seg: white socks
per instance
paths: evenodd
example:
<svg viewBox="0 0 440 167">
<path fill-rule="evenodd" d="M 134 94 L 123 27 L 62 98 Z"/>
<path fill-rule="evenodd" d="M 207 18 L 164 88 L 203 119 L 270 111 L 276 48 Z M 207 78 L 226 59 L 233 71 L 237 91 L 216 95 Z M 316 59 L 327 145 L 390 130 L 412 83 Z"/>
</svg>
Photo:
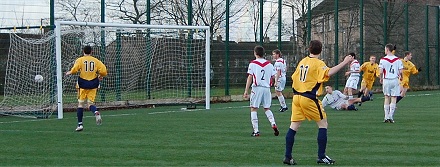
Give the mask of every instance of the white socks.
<svg viewBox="0 0 440 167">
<path fill-rule="evenodd" d="M 258 123 L 258 119 L 257 112 L 251 112 L 251 121 L 253 129 L 255 133 L 258 132 L 259 132 Z M 275 119 L 273 114 L 271 110 L 267 110 L 266 112 L 265 110 L 265 115 L 266 113 L 267 118 L 271 124 L 271 128 L 274 125 L 276 125 Z"/>
<path fill-rule="evenodd" d="M 388 116 L 390 120 L 391 118 L 393 121 L 393 116 L 395 111 L 396 105 L 395 103 L 391 103 L 389 106 L 390 110 L 389 108 L 389 116 Z"/>
<path fill-rule="evenodd" d="M 285 99 L 283 95 L 279 96 L 277 96 L 279 101 L 282 108 L 286 108 L 287 107 L 285 101 Z"/>
<path fill-rule="evenodd" d="M 387 119 L 391 119 L 389 117 L 390 109 L 390 105 L 384 105 L 384 119 L 386 120 Z"/>
<path fill-rule="evenodd" d="M 255 133 L 258 132 L 259 132 L 258 125 L 258 119 L 257 112 L 251 112 L 251 121 L 253 129 Z"/>
<path fill-rule="evenodd" d="M 271 110 L 267 110 L 266 112 L 265 110 L 265 113 L 268 119 L 271 124 L 271 126 L 274 125 L 276 125 L 275 120 L 275 119 Z"/>
</svg>

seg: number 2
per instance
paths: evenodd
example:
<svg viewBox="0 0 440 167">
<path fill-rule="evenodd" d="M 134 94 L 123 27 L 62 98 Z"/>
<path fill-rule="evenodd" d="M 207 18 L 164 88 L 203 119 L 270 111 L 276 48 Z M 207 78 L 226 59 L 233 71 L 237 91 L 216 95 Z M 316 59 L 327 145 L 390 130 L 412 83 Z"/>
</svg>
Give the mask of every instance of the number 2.
<svg viewBox="0 0 440 167">
<path fill-rule="evenodd" d="M 265 71 L 265 70 L 261 70 L 262 75 L 261 80 L 266 80 L 264 79 Z"/>
</svg>

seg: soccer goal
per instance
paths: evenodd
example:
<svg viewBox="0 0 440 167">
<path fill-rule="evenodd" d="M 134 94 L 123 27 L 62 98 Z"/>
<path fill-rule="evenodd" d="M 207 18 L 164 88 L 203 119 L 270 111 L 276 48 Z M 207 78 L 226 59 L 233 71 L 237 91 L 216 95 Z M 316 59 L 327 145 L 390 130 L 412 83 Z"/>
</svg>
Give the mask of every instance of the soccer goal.
<svg viewBox="0 0 440 167">
<path fill-rule="evenodd" d="M 107 66 L 108 76 L 101 81 L 96 100 L 98 108 L 111 108 L 153 107 L 157 105 L 190 104 L 203 104 L 206 109 L 210 109 L 210 32 L 208 26 L 182 26 L 125 24 L 55 21 L 55 31 L 39 38 L 24 38 L 16 34 L 11 34 L 11 45 L 8 58 L 4 97 L 0 105 L 0 113 L 4 115 L 13 115 L 39 117 L 48 117 L 56 111 L 59 119 L 63 119 L 63 111 L 76 110 L 77 102 L 77 91 L 75 87 L 78 75 L 64 76 L 65 71 L 69 71 L 76 59 L 82 55 L 82 48 L 87 45 L 93 46 L 92 55 L 98 58 Z M 44 79 L 41 83 L 34 80 L 35 75 L 42 75 Z"/>
</svg>

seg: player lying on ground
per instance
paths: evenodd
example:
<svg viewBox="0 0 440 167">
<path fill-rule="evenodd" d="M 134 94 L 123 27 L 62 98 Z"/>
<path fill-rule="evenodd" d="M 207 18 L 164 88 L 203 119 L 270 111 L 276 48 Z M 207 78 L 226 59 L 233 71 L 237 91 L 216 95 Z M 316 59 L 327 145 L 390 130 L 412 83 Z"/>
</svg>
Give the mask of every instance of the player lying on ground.
<svg viewBox="0 0 440 167">
<path fill-rule="evenodd" d="M 348 97 L 340 92 L 339 90 L 332 90 L 334 89 L 330 86 L 326 86 L 325 89 L 327 94 L 325 96 L 322 101 L 322 103 L 324 107 L 328 105 L 330 105 L 331 108 L 338 110 L 358 110 L 353 104 L 361 102 L 369 101 L 371 97 L 367 96 L 363 96 L 362 98 L 356 98 L 348 99 Z"/>
</svg>

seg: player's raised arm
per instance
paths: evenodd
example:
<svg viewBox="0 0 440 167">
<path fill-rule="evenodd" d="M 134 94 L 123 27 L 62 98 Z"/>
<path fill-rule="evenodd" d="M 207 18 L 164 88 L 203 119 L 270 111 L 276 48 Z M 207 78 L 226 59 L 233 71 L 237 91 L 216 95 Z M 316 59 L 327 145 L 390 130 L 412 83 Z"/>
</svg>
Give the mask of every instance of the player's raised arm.
<svg viewBox="0 0 440 167">
<path fill-rule="evenodd" d="M 340 70 L 346 65 L 352 61 L 353 60 L 353 56 L 349 55 L 347 55 L 344 59 L 344 61 L 335 66 L 331 68 L 330 69 L 328 73 L 329 76 L 331 76 L 335 74 Z"/>
</svg>

